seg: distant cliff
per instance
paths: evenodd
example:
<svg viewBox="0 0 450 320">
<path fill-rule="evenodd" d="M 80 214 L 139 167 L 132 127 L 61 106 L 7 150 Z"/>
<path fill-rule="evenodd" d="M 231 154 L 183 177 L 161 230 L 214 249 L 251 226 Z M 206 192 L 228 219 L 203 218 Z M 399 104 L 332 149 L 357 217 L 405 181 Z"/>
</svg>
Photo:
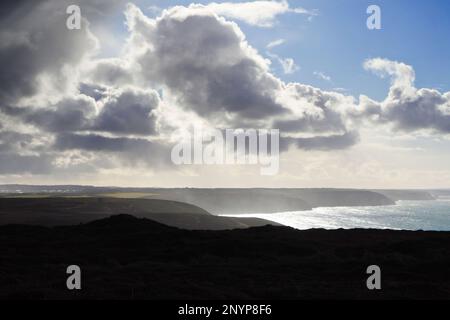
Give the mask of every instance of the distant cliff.
<svg viewBox="0 0 450 320">
<path fill-rule="evenodd" d="M 380 193 L 362 190 L 330 189 L 155 189 L 151 191 L 161 198 L 185 202 L 198 206 L 214 214 L 220 214 L 269 213 L 310 210 L 316 207 L 366 206 L 373 206 L 392 205 L 396 203 L 393 200 Z"/>
<path fill-rule="evenodd" d="M 397 191 L 390 191 L 386 190 L 380 191 L 345 189 L 223 189 L 196 189 L 186 188 L 172 189 L 150 188 L 117 188 L 113 187 L 103 188 L 76 186 L 30 186 L 10 185 L 8 186 L 0 186 L 2 192 L 42 194 L 55 196 L 64 195 L 89 196 L 93 197 L 100 196 L 119 196 L 125 198 L 140 198 L 166 200 L 188 203 L 203 209 L 215 215 L 228 214 L 272 213 L 281 212 L 310 210 L 316 207 L 368 206 L 375 206 L 392 205 L 398 200 L 421 199 L 433 197 L 425 192 Z"/>
<path fill-rule="evenodd" d="M 347 189 L 285 189 L 286 194 L 293 195 L 301 198 L 314 207 L 334 207 L 357 206 L 375 206 L 392 205 L 396 203 L 393 200 L 380 193 L 371 191 Z"/>
<path fill-rule="evenodd" d="M 270 213 L 309 210 L 313 208 L 309 203 L 297 196 L 293 195 L 286 195 L 283 191 L 277 190 L 247 189 L 164 189 L 162 190 L 153 190 L 154 194 L 159 198 L 186 202 L 202 208 L 213 214 L 240 214 L 263 213 Z"/>
<path fill-rule="evenodd" d="M 426 191 L 416 190 L 372 190 L 375 192 L 382 194 L 391 199 L 394 201 L 405 200 L 411 200 L 424 201 L 435 200 L 435 199 L 430 192 Z"/>
</svg>

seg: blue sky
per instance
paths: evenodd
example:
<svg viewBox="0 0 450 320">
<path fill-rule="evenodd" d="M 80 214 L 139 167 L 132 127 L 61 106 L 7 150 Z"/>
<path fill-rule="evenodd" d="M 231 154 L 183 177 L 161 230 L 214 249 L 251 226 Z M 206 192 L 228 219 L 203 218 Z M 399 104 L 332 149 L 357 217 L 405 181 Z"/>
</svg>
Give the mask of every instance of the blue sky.
<svg viewBox="0 0 450 320">
<path fill-rule="evenodd" d="M 448 41 L 450 2 L 441 0 L 424 1 L 398 0 L 393 1 L 379 0 L 375 1 L 357 0 L 306 0 L 289 2 L 291 7 L 302 7 L 309 10 L 318 10 L 319 14 L 310 21 L 303 15 L 288 13 L 277 17 L 277 23 L 271 28 L 256 27 L 237 21 L 251 45 L 258 49 L 260 53 L 266 57 L 266 45 L 273 40 L 286 39 L 284 44 L 271 51 L 283 58 L 292 58 L 301 69 L 293 74 L 285 75 L 279 63 L 273 62 L 273 72 L 282 79 L 288 81 L 296 81 L 325 89 L 344 88 L 348 94 L 356 95 L 365 94 L 376 99 L 383 99 L 389 87 L 388 81 L 379 78 L 363 69 L 361 64 L 368 58 L 380 57 L 403 62 L 413 66 L 417 74 L 416 87 L 436 88 L 442 91 L 449 91 L 450 87 L 450 41 Z M 372 4 L 380 5 L 382 12 L 382 30 L 367 30 L 366 25 L 366 8 Z M 151 15 L 149 8 L 153 6 L 165 8 L 177 5 L 189 5 L 193 1 L 159 0 L 154 1 L 140 0 L 135 2 L 146 14 Z M 126 31 L 123 22 L 123 14 L 113 18 L 114 28 L 125 37 Z M 313 74 L 320 72 L 330 77 L 331 81 L 323 80 Z M 195 1 L 206 5 L 211 1 Z"/>
</svg>

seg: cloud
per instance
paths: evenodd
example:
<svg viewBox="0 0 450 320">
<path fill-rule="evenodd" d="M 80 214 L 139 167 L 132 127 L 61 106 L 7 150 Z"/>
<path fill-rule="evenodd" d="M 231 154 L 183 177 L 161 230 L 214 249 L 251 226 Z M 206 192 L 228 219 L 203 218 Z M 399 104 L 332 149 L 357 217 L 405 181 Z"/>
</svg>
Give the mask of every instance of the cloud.
<svg viewBox="0 0 450 320">
<path fill-rule="evenodd" d="M 33 140 L 33 135 L 29 134 L 21 133 L 6 130 L 4 131 L 0 131 L 0 152 L 13 152 L 11 151 L 17 152 L 23 149 L 27 149 L 32 143 L 34 139 Z"/>
<path fill-rule="evenodd" d="M 298 83 L 289 83 L 286 88 L 283 103 L 293 111 L 293 116 L 275 121 L 273 127 L 279 128 L 282 133 L 281 150 L 286 152 L 291 147 L 297 149 L 327 151 L 347 149 L 360 142 L 359 128 L 358 124 L 351 115 L 354 111 L 358 109 L 357 101 L 354 97 L 331 91 L 324 91 L 314 87 Z"/>
<path fill-rule="evenodd" d="M 103 102 L 103 106 L 101 111 L 95 122 L 93 130 L 117 134 L 153 135 L 157 133 L 156 126 L 158 116 L 157 113 L 157 108 L 160 102 L 159 96 L 155 91 L 149 90 L 146 91 L 133 89 L 121 89 L 108 96 Z"/>
<path fill-rule="evenodd" d="M 53 87 L 56 92 L 64 92 L 71 83 L 71 76 L 76 73 L 76 67 L 90 54 L 96 50 L 97 44 L 95 37 L 91 34 L 86 20 L 83 20 L 82 29 L 76 32 L 72 32 L 65 27 L 66 20 L 65 9 L 65 2 L 45 1 L 41 2 L 37 1 L 22 1 L 22 5 L 11 11 L 9 15 L 3 19 L 0 34 L 0 62 L 2 69 L 0 76 L 0 94 L 1 104 L 13 103 L 20 99 L 36 95 L 42 86 Z M 10 10 L 2 5 L 2 11 Z"/>
<path fill-rule="evenodd" d="M 268 49 L 272 49 L 276 47 L 280 46 L 285 43 L 285 40 L 283 39 L 278 39 L 273 41 L 268 44 L 267 44 L 266 48 Z"/>
<path fill-rule="evenodd" d="M 58 135 L 53 146 L 54 150 L 65 151 L 77 150 L 93 152 L 113 156 L 124 165 L 128 166 L 141 165 L 155 167 L 167 167 L 171 166 L 171 161 L 170 156 L 171 148 L 169 144 L 162 143 L 159 141 L 152 141 L 141 138 L 119 137 L 109 137 L 98 134 L 79 134 L 67 133 Z"/>
<path fill-rule="evenodd" d="M 164 11 L 155 19 L 147 18 L 136 6 L 128 5 L 126 14 L 130 35 L 122 55 L 106 59 L 95 59 L 99 42 L 91 31 L 89 21 L 85 18 L 81 31 L 68 31 L 65 27 L 65 2 L 48 1 L 27 3 L 13 11 L 20 19 L 15 19 L 1 11 L 12 24 L 0 32 L 0 61 L 5 67 L 1 76 L 0 91 L 1 103 L 0 156 L 9 159 L 18 158 L 15 166 L 5 167 L 5 173 L 26 173 L 86 170 L 110 166 L 112 159 L 126 166 L 133 166 L 137 163 L 155 167 L 170 162 L 170 132 L 178 129 L 180 122 L 171 122 L 177 117 L 185 120 L 180 126 L 198 121 L 212 127 L 233 128 L 243 127 L 270 128 L 276 123 L 284 127 L 292 139 L 300 139 L 299 134 L 339 135 L 348 130 L 339 112 L 330 112 L 339 99 L 325 99 L 326 104 L 321 103 L 321 90 L 310 91 L 310 98 L 299 97 L 304 89 L 300 84 L 287 84 L 270 73 L 270 62 L 249 45 L 244 35 L 237 25 L 200 6 L 176 7 Z M 87 13 L 86 18 L 100 14 L 105 1 L 95 1 L 89 9 L 87 2 L 80 3 Z M 302 148 L 322 148 L 321 143 L 332 145 L 328 141 L 318 139 L 317 143 L 296 141 L 292 143 Z M 288 74 L 296 69 L 294 61 L 290 59 L 279 59 Z M 258 23 L 273 21 L 279 13 L 259 15 Z M 287 2 L 273 2 L 273 6 L 285 6 L 284 12 L 301 12 L 301 9 L 286 9 Z M 260 1 L 257 5 L 266 6 L 269 1 Z M 33 161 L 37 162 L 35 166 L 28 165 Z M 185 119 L 197 119 L 190 123 Z"/>
<path fill-rule="evenodd" d="M 94 24 L 102 24 L 102 9 L 107 16 L 110 12 L 106 1 L 78 2 L 84 11 L 82 30 L 70 31 L 65 28 L 67 2 L 49 0 L 40 2 L 24 1 L 12 8 L 1 6 L 0 58 L 3 68 L 0 77 L 0 175 L 38 175 L 79 174 L 83 172 L 94 172 L 103 168 L 135 168 L 142 165 L 147 168 L 162 168 L 170 164 L 170 130 L 176 130 L 178 123 L 169 121 L 175 117 L 169 113 L 176 110 L 178 119 L 194 119 L 188 114 L 195 113 L 198 120 L 213 126 L 237 127 L 241 125 L 268 128 L 278 116 L 283 119 L 293 112 L 282 97 L 289 94 L 285 83 L 270 73 L 270 63 L 248 44 L 243 33 L 236 24 L 219 17 L 209 9 L 176 7 L 165 11 L 157 19 L 149 19 L 133 5 L 126 12 L 131 35 L 122 55 L 107 59 L 96 59 L 98 40 L 91 31 L 88 19 L 95 19 Z M 275 21 L 277 13 L 271 19 L 266 13 L 252 22 L 260 24 Z M 113 5 L 123 3 L 116 0 Z"/>
<path fill-rule="evenodd" d="M 276 103 L 276 93 L 281 87 L 281 82 L 268 72 L 268 62 L 248 45 L 243 34 L 236 25 L 216 16 L 211 12 L 182 7 L 176 7 L 165 11 L 163 15 L 156 20 L 147 19 L 135 6 L 129 6 L 127 12 L 128 24 L 131 28 L 132 38 L 135 42 L 129 51 L 135 52 L 144 46 L 150 48 L 134 58 L 142 77 L 155 85 L 164 85 L 166 91 L 172 93 L 183 108 L 194 111 L 200 116 L 211 119 L 219 118 L 232 120 L 242 116 L 254 119 L 260 119 L 284 112 L 283 107 Z"/>
<path fill-rule="evenodd" d="M 313 10 L 309 10 L 299 7 L 291 8 L 288 1 L 252 1 L 250 2 L 234 2 L 212 3 L 206 5 L 191 5 L 190 8 L 205 8 L 221 16 L 234 20 L 239 20 L 253 26 L 269 28 L 274 26 L 275 23 L 278 16 L 288 13 L 300 14 L 309 17 L 316 16 L 317 12 Z"/>
<path fill-rule="evenodd" d="M 130 5 L 126 11 L 131 34 L 129 52 L 139 52 L 139 48 L 148 48 L 133 56 L 139 76 L 156 86 L 163 84 L 164 96 L 174 96 L 177 104 L 190 113 L 194 111 L 198 117 L 209 122 L 212 127 L 217 125 L 227 128 L 240 127 L 288 129 L 294 135 L 309 133 L 341 134 L 350 130 L 342 118 L 346 103 L 354 103 L 353 99 L 336 93 L 326 93 L 321 90 L 299 84 L 286 84 L 269 72 L 269 62 L 247 43 L 244 35 L 237 25 L 206 11 L 202 11 L 195 8 L 177 7 L 167 10 L 157 19 L 149 19 L 134 6 Z M 292 60 L 282 60 L 286 73 L 294 72 L 298 68 Z"/>
<path fill-rule="evenodd" d="M 411 89 L 413 89 L 415 78 L 415 72 L 412 66 L 407 65 L 403 63 L 386 59 L 378 58 L 370 59 L 365 61 L 364 66 L 365 69 L 373 72 L 381 77 L 385 77 L 386 75 L 391 77 L 391 94 L 404 94 Z"/>
<path fill-rule="evenodd" d="M 282 58 L 279 56 L 275 54 L 269 53 L 267 53 L 269 57 L 278 61 L 281 66 L 283 70 L 284 74 L 292 74 L 300 70 L 300 68 L 295 62 L 292 58 Z"/>
<path fill-rule="evenodd" d="M 3 153 L 3 151 L 0 155 L 0 174 L 3 175 L 26 174 L 50 174 L 53 172 L 52 157 L 48 155 L 44 154 L 36 155 L 22 155 L 14 153 Z"/>
<path fill-rule="evenodd" d="M 133 73 L 130 67 L 127 62 L 122 59 L 116 58 L 110 58 L 108 59 L 98 59 L 94 61 L 96 62 L 91 62 L 87 72 L 89 76 L 89 83 L 94 84 L 115 87 L 120 86 L 124 86 L 128 85 L 133 84 Z"/>
<path fill-rule="evenodd" d="M 292 74 L 300 70 L 300 68 L 295 62 L 292 58 L 278 58 L 279 61 L 282 66 L 283 70 L 285 74 Z"/>
<path fill-rule="evenodd" d="M 391 79 L 391 87 L 385 100 L 377 101 L 365 96 L 358 98 L 334 91 L 326 91 L 299 83 L 287 83 L 270 73 L 271 62 L 250 45 L 238 25 L 226 19 L 244 20 L 253 25 L 268 26 L 276 22 L 277 12 L 301 12 L 301 9 L 293 9 L 285 2 L 260 1 L 234 4 L 241 9 L 246 6 L 259 6 L 260 11 L 228 10 L 229 3 L 220 4 L 179 6 L 165 10 L 155 19 L 147 17 L 134 5 L 127 5 L 126 14 L 129 36 L 121 54 L 104 60 L 96 58 L 98 40 L 90 30 L 88 21 L 84 19 L 82 31 L 70 32 L 65 28 L 65 9 L 57 1 L 49 0 L 38 3 L 24 1 L 10 13 L 1 6 L 0 58 L 3 68 L 0 77 L 0 160 L 15 162 L 1 165 L 0 174 L 43 173 L 99 169 L 116 165 L 133 168 L 137 165 L 159 168 L 170 162 L 170 148 L 175 130 L 200 123 L 212 128 L 272 128 L 281 130 L 283 151 L 290 148 L 328 151 L 349 148 L 359 142 L 359 129 L 367 122 L 376 125 L 390 125 L 396 130 L 411 132 L 427 130 L 432 133 L 450 133 L 450 94 L 430 89 L 414 87 L 415 73 L 413 68 L 403 63 L 378 58 L 367 60 L 363 66 L 368 70 Z M 295 72 L 299 68 L 292 59 L 269 54 L 282 65 L 285 74 Z M 87 16 L 95 16 L 106 2 L 97 0 Z M 331 82 L 331 77 L 316 71 L 315 76 Z M 267 46 L 273 48 L 284 43 L 281 38 Z M 276 11 L 280 6 L 285 11 Z"/>
<path fill-rule="evenodd" d="M 127 88 L 111 90 L 102 93 L 102 99 L 97 101 L 94 98 L 81 94 L 75 97 L 63 99 L 53 106 L 45 108 L 15 108 L 10 114 L 27 123 L 35 126 L 47 132 L 55 133 L 76 132 L 101 132 L 119 135 L 151 135 L 156 134 L 156 127 L 158 119 L 158 114 L 157 110 L 160 100 L 157 92 L 150 90 L 146 90 Z"/>
<path fill-rule="evenodd" d="M 368 118 L 374 123 L 389 124 L 393 126 L 395 130 L 408 132 L 412 132 L 424 130 L 433 133 L 450 133 L 450 92 L 442 93 L 436 90 L 424 88 L 418 89 L 414 87 L 415 75 L 414 69 L 410 66 L 399 62 L 379 58 L 367 60 L 364 64 L 365 68 L 383 77 L 387 75 L 391 78 L 391 86 L 388 95 L 384 101 L 380 102 L 375 101 L 367 97 L 361 98 L 361 104 L 362 116 Z"/>
<path fill-rule="evenodd" d="M 324 73 L 319 71 L 314 71 L 314 76 L 315 76 L 319 79 L 329 82 L 331 82 L 331 77 Z"/>
<path fill-rule="evenodd" d="M 360 138 L 358 132 L 351 131 L 353 132 L 345 132 L 341 134 L 337 134 L 326 136 L 320 136 L 305 138 L 282 138 L 281 143 L 281 149 L 285 151 L 291 146 L 294 146 L 299 149 L 308 150 L 313 150 L 330 151 L 335 150 L 346 149 L 354 145 L 359 142 Z"/>
<path fill-rule="evenodd" d="M 75 98 L 67 98 L 62 100 L 55 105 L 47 108 L 39 108 L 35 109 L 31 108 L 23 109 L 23 111 L 20 115 L 25 122 L 37 126 L 46 131 L 55 133 L 87 130 L 91 125 L 91 119 L 96 115 L 96 107 L 94 99 L 81 95 Z"/>
</svg>

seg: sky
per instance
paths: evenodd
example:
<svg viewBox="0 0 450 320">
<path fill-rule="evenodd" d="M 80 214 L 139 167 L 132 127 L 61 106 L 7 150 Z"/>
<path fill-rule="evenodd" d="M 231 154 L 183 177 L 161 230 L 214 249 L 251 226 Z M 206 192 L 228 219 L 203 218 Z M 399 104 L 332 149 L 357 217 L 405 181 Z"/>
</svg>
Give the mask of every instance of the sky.
<svg viewBox="0 0 450 320">
<path fill-rule="evenodd" d="M 345 0 L 336 1 L 324 0 L 307 0 L 303 1 L 290 1 L 290 7 L 301 7 L 318 13 L 310 21 L 308 15 L 288 13 L 277 16 L 273 27 L 267 28 L 256 27 L 237 21 L 251 43 L 261 54 L 266 55 L 268 43 L 282 39 L 286 41 L 273 52 L 283 57 L 289 57 L 295 60 L 301 70 L 287 76 L 280 65 L 274 65 L 273 73 L 287 81 L 297 81 L 325 89 L 342 88 L 355 95 L 364 94 L 380 99 L 385 97 L 389 84 L 366 73 L 361 67 L 362 62 L 371 57 L 386 57 L 412 65 L 418 74 L 417 83 L 418 87 L 427 87 L 436 88 L 446 91 L 450 91 L 450 80 L 448 76 L 450 72 L 450 42 L 446 41 L 450 27 L 448 16 L 450 4 L 443 0 L 421 1 L 399 0 L 395 1 Z M 189 6 L 193 1 L 165 1 L 140 1 L 136 2 L 147 15 L 154 16 L 158 8 L 163 9 L 178 5 Z M 382 10 L 382 30 L 374 31 L 366 29 L 367 7 L 373 4 L 379 5 Z M 118 47 L 127 36 L 127 31 L 122 19 L 121 13 L 114 17 L 115 39 L 121 34 Z M 117 48 L 103 54 L 115 55 Z M 318 73 L 328 76 L 333 81 L 325 80 Z M 211 1 L 195 1 L 195 3 L 207 4 Z M 238 3 L 243 1 L 228 1 Z"/>
<path fill-rule="evenodd" d="M 450 43 L 448 39 L 450 4 L 446 1 L 367 1 L 363 0 L 245 1 L 210 2 L 206 1 L 137 1 L 130 3 L 121 0 L 67 1 L 44 0 L 36 1 L 21 0 L 1 3 L 0 62 L 0 183 L 55 184 L 75 184 L 156 187 L 334 187 L 359 188 L 450 188 Z M 175 166 L 170 159 L 172 146 L 190 131 L 195 124 L 211 129 L 279 129 L 281 134 L 280 172 L 273 176 L 261 176 L 258 166 L 214 165 Z M 76 3 L 81 9 L 82 22 L 80 30 L 68 30 L 66 7 Z M 381 10 L 381 30 L 369 30 L 366 25 L 369 5 L 378 5 Z"/>
</svg>

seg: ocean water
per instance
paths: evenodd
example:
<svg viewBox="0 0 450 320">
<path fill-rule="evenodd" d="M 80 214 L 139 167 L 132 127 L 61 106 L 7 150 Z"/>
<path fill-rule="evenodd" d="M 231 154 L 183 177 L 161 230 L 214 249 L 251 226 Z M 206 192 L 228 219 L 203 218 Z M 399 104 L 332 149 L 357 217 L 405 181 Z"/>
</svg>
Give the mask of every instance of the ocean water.
<svg viewBox="0 0 450 320">
<path fill-rule="evenodd" d="M 287 212 L 272 214 L 227 215 L 228 216 L 251 217 L 261 218 L 272 221 L 301 230 L 318 228 L 327 229 L 352 229 L 356 228 L 371 229 L 415 230 L 438 231 L 450 231 L 450 200 L 437 200 L 435 201 L 400 201 L 395 205 L 390 206 L 368 207 L 336 207 L 332 208 L 326 207 L 316 208 L 309 211 Z"/>
</svg>

